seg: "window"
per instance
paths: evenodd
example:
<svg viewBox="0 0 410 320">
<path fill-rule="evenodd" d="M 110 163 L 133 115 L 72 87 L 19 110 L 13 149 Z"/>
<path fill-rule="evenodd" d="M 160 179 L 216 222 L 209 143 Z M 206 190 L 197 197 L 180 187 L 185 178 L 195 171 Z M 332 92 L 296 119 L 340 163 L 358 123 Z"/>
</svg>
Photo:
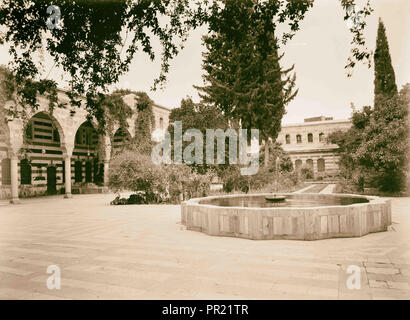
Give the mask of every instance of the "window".
<svg viewBox="0 0 410 320">
<path fill-rule="evenodd" d="M 31 184 L 32 174 L 31 166 L 28 160 L 26 159 L 22 159 L 20 162 L 20 183 L 28 185 Z"/>
<path fill-rule="evenodd" d="M 306 164 L 308 168 L 310 168 L 313 172 L 314 167 L 313 166 L 313 160 L 312 159 L 308 159 L 307 161 L 306 159 Z"/>
<path fill-rule="evenodd" d="M 308 135 L 308 142 L 311 143 L 313 142 L 313 135 L 314 134 L 310 133 Z"/>
<path fill-rule="evenodd" d="M 296 139 L 297 143 L 302 143 L 302 138 L 300 134 L 298 134 L 297 136 L 296 134 Z"/>
<path fill-rule="evenodd" d="M 92 182 L 92 163 L 89 161 L 87 161 L 85 165 L 85 182 L 89 183 Z"/>
<path fill-rule="evenodd" d="M 317 160 L 317 164 L 318 172 L 324 172 L 325 170 L 325 160 L 322 158 L 321 158 Z"/>
<path fill-rule="evenodd" d="M 160 129 L 163 129 L 163 120 L 162 116 L 159 120 L 159 125 Z"/>
<path fill-rule="evenodd" d="M 286 144 L 290 144 L 290 135 L 288 134 L 285 136 Z"/>
<path fill-rule="evenodd" d="M 324 133 L 320 133 L 319 136 L 319 142 L 324 142 Z"/>
<path fill-rule="evenodd" d="M 299 159 L 295 161 L 295 167 L 297 171 L 300 170 L 300 169 L 302 165 L 302 160 Z"/>
</svg>

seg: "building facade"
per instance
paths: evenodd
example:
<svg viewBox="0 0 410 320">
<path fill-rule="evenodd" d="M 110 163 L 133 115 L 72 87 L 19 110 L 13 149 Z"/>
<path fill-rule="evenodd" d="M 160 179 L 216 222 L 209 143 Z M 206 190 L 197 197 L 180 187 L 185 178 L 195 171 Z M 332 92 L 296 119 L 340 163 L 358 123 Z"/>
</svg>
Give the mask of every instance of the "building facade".
<svg viewBox="0 0 410 320">
<path fill-rule="evenodd" d="M 312 118 L 305 119 L 303 123 L 284 125 L 281 130 L 276 141 L 282 144 L 282 148 L 290 155 L 294 168 L 299 169 L 303 167 L 307 167 L 311 168 L 316 176 L 330 176 L 338 174 L 338 165 L 339 157 L 337 153 L 338 146 L 327 143 L 327 138 L 330 133 L 339 130 L 348 130 L 351 126 L 351 120 L 333 120 L 333 118 L 320 116 Z"/>
<path fill-rule="evenodd" d="M 19 203 L 19 197 L 25 197 L 39 195 L 64 193 L 67 197 L 71 197 L 72 192 L 86 185 L 105 186 L 108 181 L 107 176 L 111 157 L 121 149 L 134 135 L 135 121 L 138 114 L 135 94 L 130 94 L 123 97 L 125 103 L 133 109 L 133 115 L 127 120 L 128 128 L 114 127 L 112 138 L 107 135 L 97 134 L 96 123 L 88 120 L 85 108 L 77 108 L 73 115 L 68 108 L 56 108 L 50 115 L 48 105 L 48 100 L 44 97 L 38 97 L 39 109 L 28 115 L 28 121 L 24 123 L 21 119 L 8 119 L 6 110 L 13 101 L 1 101 L 0 106 L 0 116 L 5 120 L 0 122 L 0 199 L 10 199 L 15 203 Z M 154 105 L 155 129 L 164 129 L 168 128 L 170 110 L 164 106 Z M 58 91 L 59 102 L 69 103 L 67 96 L 63 91 Z M 103 153 L 98 160 L 96 147 L 98 143 L 103 144 Z"/>
</svg>

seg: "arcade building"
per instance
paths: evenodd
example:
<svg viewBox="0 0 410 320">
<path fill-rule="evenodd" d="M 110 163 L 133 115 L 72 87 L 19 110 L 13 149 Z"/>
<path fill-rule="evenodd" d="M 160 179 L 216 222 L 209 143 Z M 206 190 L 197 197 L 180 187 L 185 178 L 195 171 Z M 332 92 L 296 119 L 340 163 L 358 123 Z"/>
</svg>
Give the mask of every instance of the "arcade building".
<svg viewBox="0 0 410 320">
<path fill-rule="evenodd" d="M 87 120 L 87 113 L 84 108 L 77 108 L 75 113 L 71 114 L 69 108 L 56 108 L 50 115 L 48 105 L 48 100 L 44 97 L 38 97 L 39 109 L 28 115 L 28 122 L 23 123 L 22 119 L 1 119 L 0 124 L 0 199 L 11 199 L 11 203 L 18 203 L 20 197 L 26 197 L 49 194 L 63 194 L 67 197 L 71 197 L 72 193 L 103 192 L 107 189 L 107 176 L 111 157 L 125 146 L 135 134 L 135 121 L 138 114 L 134 93 L 123 97 L 125 103 L 133 109 L 133 115 L 127 120 L 128 128 L 122 128 L 118 125 L 114 126 L 112 138 L 107 135 L 98 135 L 96 123 Z M 170 109 L 154 104 L 153 109 L 155 120 L 155 129 L 164 129 L 168 128 Z M 6 118 L 6 110 L 14 101 L 1 101 L 0 106 L 0 116 Z M 58 96 L 60 102 L 68 103 L 68 96 L 60 89 Z M 103 159 L 98 159 L 97 147 L 98 143 L 103 145 Z"/>
</svg>

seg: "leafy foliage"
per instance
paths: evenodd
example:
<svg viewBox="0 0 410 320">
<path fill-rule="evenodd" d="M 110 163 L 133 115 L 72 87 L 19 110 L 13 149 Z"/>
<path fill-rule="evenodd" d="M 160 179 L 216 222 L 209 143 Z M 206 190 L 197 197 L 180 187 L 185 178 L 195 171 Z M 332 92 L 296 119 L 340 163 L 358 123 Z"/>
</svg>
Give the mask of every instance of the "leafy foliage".
<svg viewBox="0 0 410 320">
<path fill-rule="evenodd" d="M 222 173 L 223 191 L 230 193 L 235 191 L 247 193 L 250 192 L 287 192 L 291 190 L 300 183 L 300 177 L 298 172 L 292 172 L 284 171 L 277 175 L 268 168 L 264 167 L 259 169 L 258 173 L 251 176 L 241 176 L 239 166 L 230 166 Z"/>
<path fill-rule="evenodd" d="M 206 73 L 204 77 L 205 87 L 196 87 L 204 93 L 200 96 L 204 102 L 214 105 L 220 109 L 228 118 L 240 121 L 242 128 L 256 128 L 260 130 L 263 139 L 271 138 L 275 140 L 280 129 L 281 119 L 285 112 L 285 105 L 297 94 L 293 90 L 295 83 L 295 76 L 289 75 L 293 68 L 286 70 L 281 69 L 279 63 L 281 56 L 277 56 L 278 40 L 275 36 L 274 18 L 280 1 L 259 3 L 243 0 L 245 1 L 226 1 L 224 8 L 214 13 L 213 19 L 210 23 L 210 34 L 204 37 L 204 41 L 207 51 L 204 55 L 203 67 Z M 307 2 L 307 6 L 311 3 Z"/>
<path fill-rule="evenodd" d="M 153 130 L 155 125 L 155 121 L 153 111 L 153 102 L 146 93 L 142 92 L 137 92 L 136 94 L 138 114 L 135 123 L 135 136 L 133 146 L 140 152 L 144 154 L 150 154 L 152 149 L 152 145 L 151 134 Z"/>
<path fill-rule="evenodd" d="M 330 136 L 331 142 L 338 144 L 340 148 L 341 158 L 340 164 L 342 177 L 353 184 L 360 192 L 366 187 L 377 188 L 381 191 L 397 192 L 404 190 L 406 168 L 408 164 L 408 159 L 407 155 L 409 131 L 407 120 L 408 112 L 408 101 L 406 101 L 405 94 L 398 94 L 384 26 L 380 19 L 378 31 L 375 58 L 375 95 L 374 108 L 365 107 L 362 112 L 354 113 L 352 119 L 353 127 L 345 133 L 337 132 Z"/>
<path fill-rule="evenodd" d="M 174 128 L 173 123 L 176 121 L 181 121 L 183 133 L 188 129 L 195 129 L 200 130 L 204 138 L 206 135 L 206 129 L 220 129 L 225 130 L 230 127 L 227 118 L 223 115 L 221 111 L 212 106 L 201 103 L 194 103 L 190 97 L 188 97 L 182 100 L 179 108 L 172 109 L 169 119 L 170 124 L 168 130 L 169 131 L 173 140 L 174 134 Z M 205 163 L 201 165 L 193 164 L 190 166 L 199 173 L 204 173 L 210 170 L 222 170 L 227 167 L 229 161 L 225 161 L 226 165 L 208 165 Z M 183 150 L 191 141 L 183 141 Z M 203 155 L 206 155 L 206 145 L 204 145 Z M 226 142 L 226 149 L 228 148 L 228 144 Z M 215 158 L 216 156 L 216 150 L 214 150 Z M 228 152 L 225 152 L 226 156 L 228 156 Z"/>
<path fill-rule="evenodd" d="M 179 202 L 182 196 L 188 197 L 205 196 L 209 191 L 211 178 L 209 174 L 201 175 L 194 172 L 185 164 L 175 165 L 157 165 L 152 162 L 149 156 L 133 150 L 128 150 L 119 154 L 113 158 L 110 164 L 109 179 L 109 186 L 114 192 L 127 191 L 132 191 L 143 194 L 145 203 L 153 203 L 170 202 L 175 203 Z"/>
<path fill-rule="evenodd" d="M 67 94 L 74 108 L 81 105 L 80 96 L 84 95 L 87 101 L 86 106 L 91 116 L 102 118 L 101 94 L 106 93 L 109 85 L 116 83 L 121 75 L 127 72 L 136 53 L 141 49 L 152 60 L 157 59 L 152 44 L 155 39 L 159 40 L 162 49 L 160 74 L 153 84 L 153 88 L 164 84 L 169 70 L 170 60 L 178 54 L 191 29 L 208 24 L 211 39 L 219 33 L 234 37 L 237 41 L 250 29 L 255 29 L 255 34 L 247 49 L 253 44 L 262 44 L 264 40 L 268 40 L 264 46 L 259 46 L 258 52 L 265 52 L 273 42 L 269 38 L 281 23 L 288 25 L 288 29 L 281 37 L 281 42 L 285 43 L 293 37 L 306 13 L 315 1 L 309 0 L 288 1 L 284 0 L 243 0 L 237 1 L 245 8 L 239 12 L 231 10 L 236 0 L 199 1 L 177 0 L 138 1 L 128 0 L 89 1 L 85 0 L 3 0 L 0 6 L 0 24 L 5 30 L 0 36 L 0 44 L 6 43 L 10 45 L 12 81 L 22 106 L 36 108 L 38 94 L 44 93 L 49 97 L 51 109 L 57 106 L 56 96 L 57 84 L 47 78 L 51 70 L 45 70 L 44 63 L 47 55 L 52 58 L 55 67 L 63 71 L 70 88 Z M 364 20 L 353 29 L 352 54 L 347 67 L 352 68 L 357 61 L 368 60 L 370 55 L 365 45 L 363 31 L 366 24 Z M 51 5 L 59 6 L 62 16 L 58 28 L 48 29 L 47 21 L 50 17 L 46 9 Z M 355 12 L 347 10 L 355 4 L 355 0 L 339 0 L 346 13 L 345 19 L 349 19 Z M 371 13 L 369 4 L 358 13 L 364 17 Z M 264 56 L 271 59 L 277 59 L 268 54 Z M 257 64 L 252 64 L 251 69 L 258 68 Z M 238 29 L 237 22 L 241 22 Z"/>
</svg>

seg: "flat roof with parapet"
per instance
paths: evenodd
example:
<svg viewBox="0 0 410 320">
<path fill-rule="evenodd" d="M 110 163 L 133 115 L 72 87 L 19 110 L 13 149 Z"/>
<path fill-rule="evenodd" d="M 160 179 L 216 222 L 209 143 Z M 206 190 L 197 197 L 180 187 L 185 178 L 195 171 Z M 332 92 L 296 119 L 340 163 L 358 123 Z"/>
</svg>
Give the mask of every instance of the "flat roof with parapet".
<svg viewBox="0 0 410 320">
<path fill-rule="evenodd" d="M 324 124 L 332 124 L 345 123 L 349 123 L 352 121 L 349 119 L 341 119 L 335 120 L 332 118 L 328 117 L 324 120 L 313 121 L 312 119 L 316 119 L 316 118 L 320 119 L 320 117 L 317 117 L 313 118 L 303 119 L 306 121 L 298 123 L 283 124 L 281 128 L 292 127 L 311 126 L 319 125 Z"/>
</svg>

